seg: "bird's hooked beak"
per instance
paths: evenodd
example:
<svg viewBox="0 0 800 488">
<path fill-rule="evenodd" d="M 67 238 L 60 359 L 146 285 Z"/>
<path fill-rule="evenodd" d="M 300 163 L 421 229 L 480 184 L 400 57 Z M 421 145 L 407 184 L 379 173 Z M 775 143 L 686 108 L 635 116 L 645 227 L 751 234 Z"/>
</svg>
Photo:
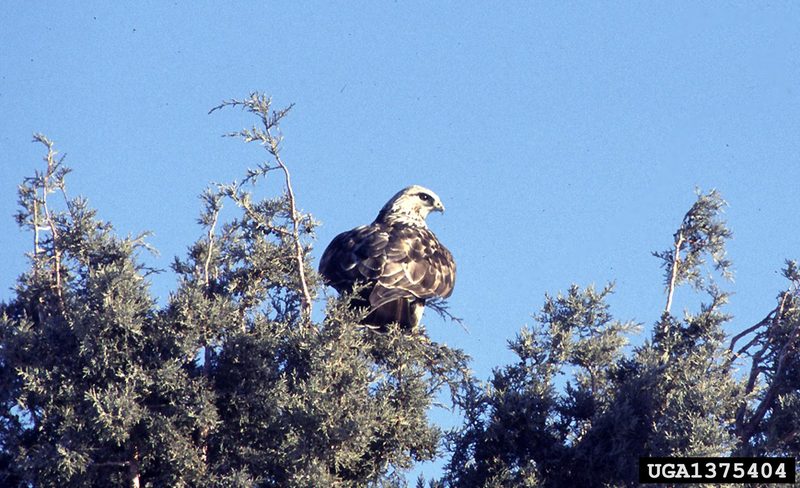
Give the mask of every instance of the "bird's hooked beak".
<svg viewBox="0 0 800 488">
<path fill-rule="evenodd" d="M 445 209 L 444 205 L 440 202 L 437 202 L 434 206 L 434 210 L 437 211 L 441 212 L 439 213 L 444 213 Z"/>
</svg>

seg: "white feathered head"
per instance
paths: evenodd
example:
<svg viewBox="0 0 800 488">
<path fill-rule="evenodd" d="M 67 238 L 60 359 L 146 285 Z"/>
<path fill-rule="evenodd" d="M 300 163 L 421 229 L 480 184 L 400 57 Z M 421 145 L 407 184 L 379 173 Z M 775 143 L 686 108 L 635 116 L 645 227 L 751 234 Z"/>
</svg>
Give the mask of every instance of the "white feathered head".
<svg viewBox="0 0 800 488">
<path fill-rule="evenodd" d="M 403 189 L 394 195 L 383 207 L 378 215 L 375 222 L 395 223 L 395 222 L 426 227 L 425 219 L 431 211 L 435 211 L 444 212 L 445 208 L 441 200 L 438 195 L 429 189 L 418 185 L 413 185 Z"/>
</svg>

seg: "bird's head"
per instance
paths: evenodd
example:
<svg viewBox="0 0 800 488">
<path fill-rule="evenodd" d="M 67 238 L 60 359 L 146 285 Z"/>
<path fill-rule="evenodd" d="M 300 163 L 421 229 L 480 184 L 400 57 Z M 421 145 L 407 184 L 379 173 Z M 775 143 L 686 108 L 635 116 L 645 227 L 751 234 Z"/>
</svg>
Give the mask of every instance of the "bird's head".
<svg viewBox="0 0 800 488">
<path fill-rule="evenodd" d="M 387 223 L 392 223 L 397 222 L 426 227 L 425 219 L 431 211 L 435 211 L 444 212 L 444 207 L 438 195 L 432 191 L 424 187 L 417 185 L 412 185 L 400 191 L 391 198 L 384 206 L 375 220 Z"/>
</svg>

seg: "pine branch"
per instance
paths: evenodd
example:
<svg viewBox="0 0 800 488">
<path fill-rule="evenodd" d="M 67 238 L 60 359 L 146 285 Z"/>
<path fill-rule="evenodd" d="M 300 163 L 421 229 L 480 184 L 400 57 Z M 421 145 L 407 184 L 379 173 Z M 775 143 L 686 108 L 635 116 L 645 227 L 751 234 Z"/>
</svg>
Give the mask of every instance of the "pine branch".
<svg viewBox="0 0 800 488">
<path fill-rule="evenodd" d="M 707 285 L 701 273 L 707 257 L 711 258 L 715 269 L 724 279 L 732 279 L 730 268 L 730 261 L 725 258 L 725 241 L 732 235 L 721 216 L 725 202 L 715 189 L 703 194 L 697 190 L 697 199 L 684 216 L 679 228 L 675 233 L 672 249 L 652 254 L 662 260 L 662 266 L 666 271 L 665 282 L 667 294 L 667 299 L 664 310 L 664 314 L 670 313 L 676 288 L 683 283 L 690 283 L 697 289 L 705 289 L 713 294 L 714 281 Z"/>
</svg>

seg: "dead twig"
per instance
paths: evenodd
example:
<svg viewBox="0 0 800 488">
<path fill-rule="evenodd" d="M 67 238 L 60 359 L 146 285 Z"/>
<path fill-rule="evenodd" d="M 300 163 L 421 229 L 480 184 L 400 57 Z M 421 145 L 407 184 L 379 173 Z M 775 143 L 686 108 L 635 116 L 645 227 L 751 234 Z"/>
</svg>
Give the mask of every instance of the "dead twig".
<svg viewBox="0 0 800 488">
<path fill-rule="evenodd" d="M 675 236 L 675 249 L 674 249 L 672 265 L 670 273 L 670 280 L 668 286 L 668 290 L 667 301 L 665 306 L 664 313 L 669 313 L 671 308 L 678 275 L 678 269 L 681 257 L 680 256 L 681 251 L 684 240 L 683 232 L 679 230 Z"/>
<path fill-rule="evenodd" d="M 737 416 L 737 422 L 739 426 L 739 435 L 744 443 L 754 434 L 758 424 L 765 416 L 777 394 L 777 386 L 782 383 L 778 380 L 781 376 L 789 356 L 795 352 L 800 341 L 800 326 L 796 326 L 791 332 L 790 336 L 777 353 L 776 366 L 773 375 L 773 379 L 751 417 L 745 422 L 742 408 Z M 760 364 L 763 354 L 768 348 L 770 341 L 766 340 L 763 346 L 753 357 L 752 367 L 746 390 L 747 394 L 752 392 L 758 375 L 765 371 Z M 791 293 L 786 290 L 783 294 L 779 305 L 774 312 L 771 322 L 771 329 L 777 331 L 785 310 L 786 303 Z"/>
<path fill-rule="evenodd" d="M 47 165 L 44 173 L 37 173 L 36 181 L 41 191 L 41 197 L 34 196 L 33 226 L 34 230 L 34 255 L 41 253 L 39 232 L 43 228 L 49 230 L 52 247 L 52 271 L 55 281 L 54 287 L 60 306 L 64 311 L 64 304 L 62 278 L 61 270 L 62 252 L 60 245 L 60 236 L 55 216 L 48 205 L 48 195 L 61 189 L 63 193 L 63 177 L 69 170 L 63 170 L 59 171 L 63 158 L 56 160 L 57 153 L 54 149 L 54 143 L 44 135 L 36 133 L 33 137 L 34 142 L 39 142 L 47 148 L 47 153 L 44 159 Z M 43 217 L 43 222 L 39 220 Z"/>
<path fill-rule="evenodd" d="M 281 120 L 293 108 L 293 104 L 281 110 L 271 110 L 272 101 L 270 97 L 256 93 L 252 93 L 249 98 L 242 100 L 231 99 L 223 102 L 209 111 L 210 114 L 225 107 L 234 107 L 238 106 L 258 116 L 262 123 L 263 128 L 255 127 L 226 135 L 240 137 L 246 142 L 260 142 L 271 155 L 284 175 L 286 191 L 289 207 L 289 217 L 292 223 L 291 237 L 293 242 L 294 254 L 301 291 L 301 313 L 305 319 L 310 319 L 312 302 L 305 271 L 305 255 L 302 243 L 300 239 L 301 216 L 297 209 L 296 199 L 292 183 L 290 171 L 280 155 L 280 145 L 282 138 L 279 125 Z M 262 170 L 266 171 L 277 168 L 268 167 Z"/>
<path fill-rule="evenodd" d="M 426 306 L 431 309 L 444 319 L 457 323 L 465 332 L 469 333 L 469 331 L 465 324 L 463 319 L 454 315 L 450 312 L 448 303 L 443 299 L 437 297 L 437 298 L 426 300 Z"/>
</svg>

